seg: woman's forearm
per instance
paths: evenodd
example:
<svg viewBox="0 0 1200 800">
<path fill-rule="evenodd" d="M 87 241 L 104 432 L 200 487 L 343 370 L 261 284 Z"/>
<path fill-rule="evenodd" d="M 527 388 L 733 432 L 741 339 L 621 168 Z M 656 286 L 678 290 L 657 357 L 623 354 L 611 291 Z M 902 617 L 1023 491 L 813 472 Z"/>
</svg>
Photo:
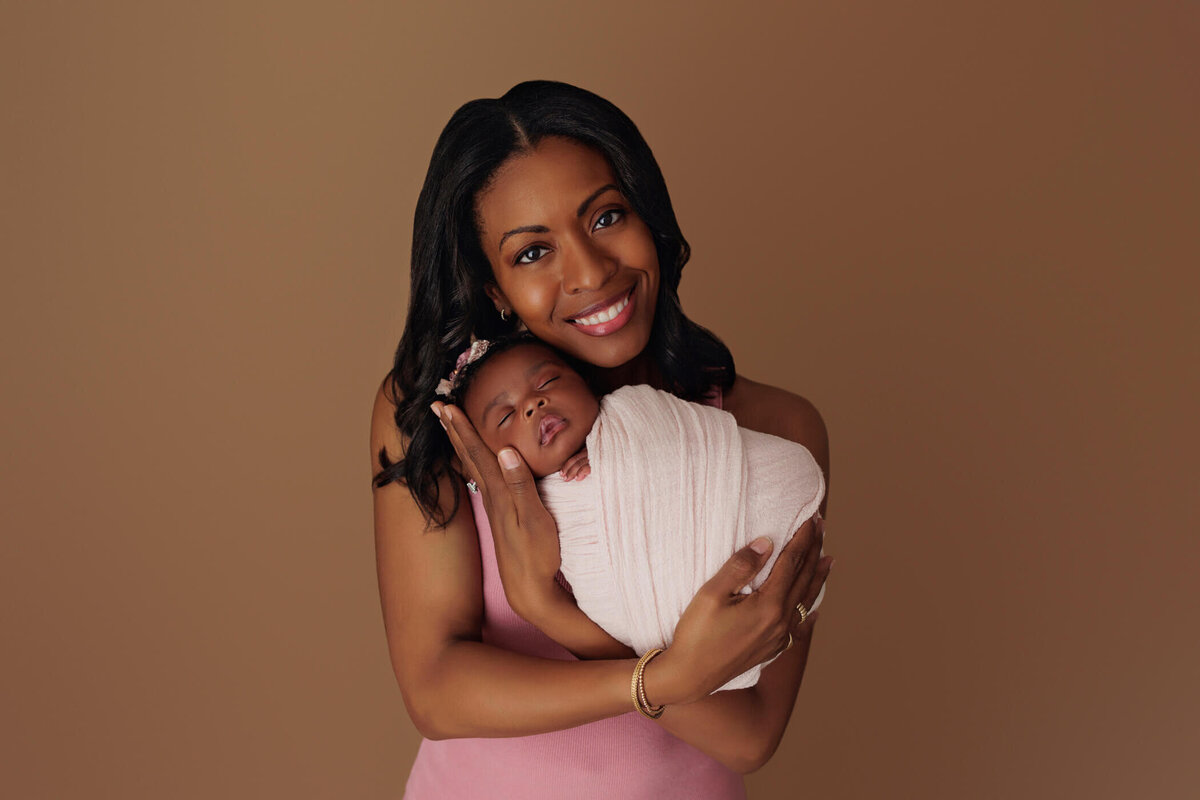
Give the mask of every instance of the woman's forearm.
<svg viewBox="0 0 1200 800">
<path fill-rule="evenodd" d="M 556 583 L 528 610 L 528 616 L 522 615 L 549 637 L 582 660 L 601 659 L 636 659 L 639 655 L 626 645 L 613 637 L 584 613 L 563 587 Z"/>
<path fill-rule="evenodd" d="M 473 640 L 461 640 L 448 644 L 427 670 L 424 679 L 414 683 L 421 688 L 409 698 L 409 711 L 423 736 L 433 739 L 473 737 L 514 737 L 566 729 L 631 711 L 630 682 L 636 662 L 635 658 L 588 661 L 568 661 L 541 658 L 518 653 Z"/>
<path fill-rule="evenodd" d="M 797 637 L 794 645 L 762 670 L 757 685 L 746 689 L 715 692 L 693 703 L 668 706 L 657 722 L 672 734 L 733 769 L 743 773 L 753 772 L 767 762 L 777 749 L 792 713 L 808 657 L 811 631 Z M 650 675 L 646 685 L 649 700 L 654 703 L 653 688 Z"/>
<path fill-rule="evenodd" d="M 669 705 L 658 723 L 672 734 L 736 771 L 749 772 L 761 767 L 774 753 L 789 721 L 806 664 L 810 635 L 802 634 L 791 648 L 762 670 L 758 684 L 750 688 L 717 692 L 692 703 Z M 581 659 L 635 659 L 637 654 L 603 630 L 583 612 L 563 589 L 555 584 L 557 591 L 544 597 L 529 620 L 549 636 Z M 654 703 L 655 678 L 662 675 L 648 667 L 645 679 L 648 699 Z M 631 703 L 626 689 L 626 704 Z"/>
</svg>

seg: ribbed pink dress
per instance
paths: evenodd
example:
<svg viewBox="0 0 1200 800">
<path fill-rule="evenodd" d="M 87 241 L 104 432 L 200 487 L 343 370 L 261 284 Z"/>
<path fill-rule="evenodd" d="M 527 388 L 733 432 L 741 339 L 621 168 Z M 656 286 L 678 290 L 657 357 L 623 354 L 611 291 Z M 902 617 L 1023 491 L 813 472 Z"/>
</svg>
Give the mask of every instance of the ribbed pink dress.
<svg viewBox="0 0 1200 800">
<path fill-rule="evenodd" d="M 678 739 L 631 708 L 629 713 L 560 731 L 510 738 L 423 739 L 407 782 L 404 800 L 559 800 L 564 797 L 573 800 L 745 800 L 743 776 Z M 478 530 L 483 574 L 484 612 L 483 641 L 507 650 L 559 660 L 576 660 L 572 654 L 513 612 L 506 599 L 497 568 L 492 535 L 480 495 L 470 495 Z M 719 395 L 712 404 L 720 406 Z"/>
</svg>

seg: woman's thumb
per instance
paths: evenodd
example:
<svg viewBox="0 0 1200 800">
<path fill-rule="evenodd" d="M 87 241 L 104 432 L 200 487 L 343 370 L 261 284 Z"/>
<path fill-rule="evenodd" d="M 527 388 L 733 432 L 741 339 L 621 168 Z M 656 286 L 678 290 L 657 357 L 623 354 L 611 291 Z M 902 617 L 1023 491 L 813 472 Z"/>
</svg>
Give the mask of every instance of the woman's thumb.
<svg viewBox="0 0 1200 800">
<path fill-rule="evenodd" d="M 735 552 L 713 579 L 721 584 L 720 589 L 724 592 L 737 593 L 751 581 L 761 568 L 772 547 L 772 541 L 766 537 L 759 537 L 748 545 Z"/>
<path fill-rule="evenodd" d="M 765 555 L 769 553 L 772 547 L 772 542 L 769 538 L 764 536 L 756 539 L 749 544 L 749 548 L 759 555 Z"/>
</svg>

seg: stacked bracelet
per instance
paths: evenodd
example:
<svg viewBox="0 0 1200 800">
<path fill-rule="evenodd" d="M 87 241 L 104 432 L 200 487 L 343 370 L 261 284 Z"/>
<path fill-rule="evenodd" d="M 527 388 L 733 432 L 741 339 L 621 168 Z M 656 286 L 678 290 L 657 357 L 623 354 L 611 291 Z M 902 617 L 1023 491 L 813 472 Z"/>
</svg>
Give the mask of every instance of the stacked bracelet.
<svg viewBox="0 0 1200 800">
<path fill-rule="evenodd" d="M 651 719 L 657 719 L 662 715 L 665 709 L 665 705 L 651 706 L 646 697 L 643 677 L 645 666 L 655 657 L 664 651 L 660 647 L 649 651 L 641 657 L 635 668 L 631 682 L 631 698 L 636 709 L 643 715 Z"/>
</svg>

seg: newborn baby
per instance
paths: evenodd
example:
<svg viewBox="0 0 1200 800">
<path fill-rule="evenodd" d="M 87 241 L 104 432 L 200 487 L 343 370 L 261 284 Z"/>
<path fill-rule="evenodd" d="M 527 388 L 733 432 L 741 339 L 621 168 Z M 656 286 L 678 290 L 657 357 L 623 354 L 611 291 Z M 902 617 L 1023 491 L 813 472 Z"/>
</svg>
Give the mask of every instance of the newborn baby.
<svg viewBox="0 0 1200 800">
<path fill-rule="evenodd" d="M 648 386 L 624 386 L 599 401 L 585 381 L 556 351 L 528 336 L 475 343 L 438 391 L 459 404 L 493 453 L 510 446 L 520 452 L 538 482 L 539 493 L 558 526 L 562 571 L 581 610 L 614 638 L 638 652 L 669 645 L 677 621 L 698 590 L 734 552 L 761 535 L 773 539 L 771 557 L 743 592 L 761 586 L 784 544 L 818 508 L 826 487 L 821 469 L 803 445 L 738 427 L 729 413 L 687 401 Z M 728 681 L 720 690 L 753 686 L 767 661 Z M 810 612 L 821 603 L 823 587 Z"/>
</svg>

